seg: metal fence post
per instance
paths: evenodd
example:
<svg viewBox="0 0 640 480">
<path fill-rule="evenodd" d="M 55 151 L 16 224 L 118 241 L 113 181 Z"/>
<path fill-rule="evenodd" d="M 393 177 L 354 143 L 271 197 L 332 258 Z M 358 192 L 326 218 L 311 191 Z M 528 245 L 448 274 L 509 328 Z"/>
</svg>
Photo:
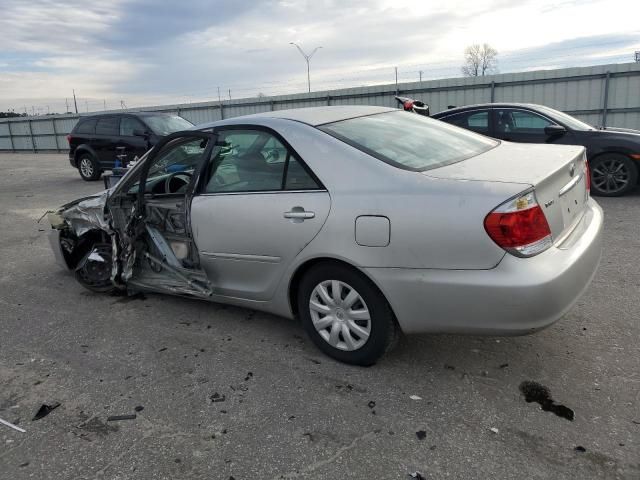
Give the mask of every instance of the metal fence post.
<svg viewBox="0 0 640 480">
<path fill-rule="evenodd" d="M 223 103 L 221 103 L 219 104 L 220 110 L 220 114 L 222 121 L 225 117 L 224 116 L 224 108 Z"/>
<path fill-rule="evenodd" d="M 610 71 L 607 71 L 606 73 L 604 89 L 603 107 L 602 112 L 602 126 L 606 128 L 607 122 L 608 99 L 610 79 Z"/>
<path fill-rule="evenodd" d="M 52 123 L 53 130 L 54 134 L 56 149 L 57 152 L 59 153 L 61 149 L 60 148 L 58 140 L 58 136 L 57 132 L 55 119 L 51 119 Z"/>
<path fill-rule="evenodd" d="M 270 107 L 270 111 L 274 111 L 275 102 L 273 100 L 269 102 Z"/>
<path fill-rule="evenodd" d="M 13 122 L 7 121 L 7 125 L 9 136 L 9 140 L 12 152 L 15 153 L 15 148 L 12 135 L 11 128 L 11 123 Z"/>
<path fill-rule="evenodd" d="M 32 120 L 30 119 L 29 118 L 28 123 L 30 139 L 32 144 L 32 148 L 34 153 L 37 153 L 35 139 L 33 135 L 32 126 L 31 124 Z"/>
<path fill-rule="evenodd" d="M 493 81 L 492 80 L 491 85 L 490 102 L 493 103 L 495 102 L 495 81 Z"/>
<path fill-rule="evenodd" d="M 331 104 L 331 96 L 329 95 L 328 94 L 326 98 L 327 104 L 327 106 L 330 106 Z"/>
</svg>

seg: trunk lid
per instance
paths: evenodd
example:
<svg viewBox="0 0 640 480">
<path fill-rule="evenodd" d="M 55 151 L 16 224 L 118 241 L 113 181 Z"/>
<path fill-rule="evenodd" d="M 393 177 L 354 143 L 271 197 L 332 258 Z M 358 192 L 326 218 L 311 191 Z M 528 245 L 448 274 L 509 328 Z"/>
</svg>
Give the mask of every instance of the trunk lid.
<svg viewBox="0 0 640 480">
<path fill-rule="evenodd" d="M 586 156 L 584 147 L 578 146 L 527 144 L 519 144 L 501 141 L 501 145 L 480 155 L 448 166 L 426 171 L 423 174 L 433 178 L 452 179 L 464 181 L 472 181 L 510 183 L 522 184 L 522 191 L 534 187 L 536 198 L 546 217 L 555 243 L 562 239 L 578 222 L 584 212 L 588 198 L 587 187 L 588 180 L 585 169 Z"/>
</svg>

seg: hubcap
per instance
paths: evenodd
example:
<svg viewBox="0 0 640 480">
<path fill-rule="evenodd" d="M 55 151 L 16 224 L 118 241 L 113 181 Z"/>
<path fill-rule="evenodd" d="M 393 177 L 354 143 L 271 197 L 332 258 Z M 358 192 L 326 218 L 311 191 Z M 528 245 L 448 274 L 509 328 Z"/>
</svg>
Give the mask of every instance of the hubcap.
<svg viewBox="0 0 640 480">
<path fill-rule="evenodd" d="M 309 303 L 310 312 L 313 324 L 316 330 L 325 341 L 335 348 L 345 351 L 353 351 L 362 347 L 367 341 L 371 332 L 371 323 L 370 314 L 365 302 L 356 290 L 346 283 L 336 280 L 327 280 L 320 283 L 313 289 Z"/>
<path fill-rule="evenodd" d="M 82 174 L 87 177 L 91 177 L 93 174 L 93 167 L 92 162 L 86 157 L 81 160 L 80 167 Z"/>
<path fill-rule="evenodd" d="M 624 189 L 628 184 L 630 180 L 630 173 L 624 162 L 616 159 L 605 160 L 597 164 L 591 172 L 594 186 L 600 191 L 608 193 L 615 193 Z"/>
</svg>

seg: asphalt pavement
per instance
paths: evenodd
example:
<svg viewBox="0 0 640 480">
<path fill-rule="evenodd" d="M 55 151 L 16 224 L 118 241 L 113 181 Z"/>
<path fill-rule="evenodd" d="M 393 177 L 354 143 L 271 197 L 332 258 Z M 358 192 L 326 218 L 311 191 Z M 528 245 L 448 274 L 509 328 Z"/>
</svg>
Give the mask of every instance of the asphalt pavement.
<svg viewBox="0 0 640 480">
<path fill-rule="evenodd" d="M 150 294 L 119 298 L 89 292 L 55 264 L 47 239 L 49 224 L 37 220 L 49 209 L 101 189 L 102 182 L 83 182 L 63 154 L 0 154 L 0 418 L 25 429 L 25 434 L 0 424 L 0 479 L 407 479 L 416 471 L 427 479 L 639 479 L 640 469 L 640 192 L 622 198 L 598 199 L 605 211 L 605 246 L 601 266 L 586 294 L 564 318 L 543 332 L 523 337 L 420 336 L 403 339 L 396 349 L 371 368 L 350 367 L 327 358 L 312 345 L 296 322 L 254 311 L 195 300 Z M 61 404 L 41 419 L 32 420 L 42 405 Z M 108 421 L 109 416 L 134 414 L 136 419 Z M 526 393 L 540 400 L 527 402 L 521 388 L 524 381 Z"/>
</svg>

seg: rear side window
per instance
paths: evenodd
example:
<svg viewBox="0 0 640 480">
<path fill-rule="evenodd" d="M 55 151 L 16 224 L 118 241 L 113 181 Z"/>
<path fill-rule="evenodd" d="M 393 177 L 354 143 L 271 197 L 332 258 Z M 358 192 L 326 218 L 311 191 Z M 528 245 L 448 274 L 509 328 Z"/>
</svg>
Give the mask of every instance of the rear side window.
<svg viewBox="0 0 640 480">
<path fill-rule="evenodd" d="M 96 119 L 87 119 L 85 120 L 80 120 L 76 128 L 75 133 L 82 134 L 95 134 Z"/>
<path fill-rule="evenodd" d="M 120 136 L 134 136 L 134 131 L 137 130 L 144 132 L 146 129 L 141 122 L 134 118 L 130 117 L 122 117 L 120 124 Z"/>
<path fill-rule="evenodd" d="M 480 154 L 498 145 L 497 141 L 445 123 L 418 115 L 397 111 L 360 117 L 322 125 L 317 128 L 364 152 L 387 163 L 406 170 L 421 171 L 448 165 Z"/>
<path fill-rule="evenodd" d="M 487 110 L 477 111 L 465 112 L 445 117 L 441 119 L 442 121 L 464 128 L 481 133 L 489 133 L 489 114 Z"/>
<path fill-rule="evenodd" d="M 96 126 L 96 134 L 100 135 L 104 135 L 115 136 L 119 135 L 120 125 L 120 117 L 106 117 L 98 119 Z"/>
</svg>

